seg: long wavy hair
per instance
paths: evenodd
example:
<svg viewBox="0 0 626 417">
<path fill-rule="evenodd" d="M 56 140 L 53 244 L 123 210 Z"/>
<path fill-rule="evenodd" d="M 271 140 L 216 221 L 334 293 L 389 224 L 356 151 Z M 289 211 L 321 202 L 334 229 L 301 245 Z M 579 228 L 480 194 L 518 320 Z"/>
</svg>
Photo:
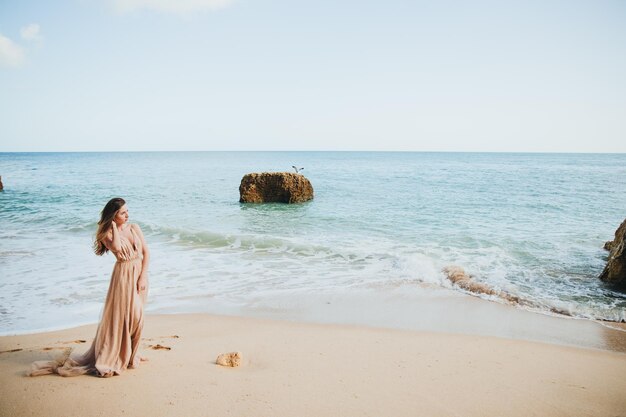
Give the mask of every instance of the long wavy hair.
<svg viewBox="0 0 626 417">
<path fill-rule="evenodd" d="M 98 223 L 98 227 L 94 243 L 94 251 L 96 255 L 101 256 L 108 252 L 108 248 L 103 244 L 104 240 L 107 236 L 108 232 L 111 228 L 111 224 L 117 213 L 126 203 L 124 199 L 120 198 L 112 198 L 105 206 L 101 212 L 101 217 Z"/>
</svg>

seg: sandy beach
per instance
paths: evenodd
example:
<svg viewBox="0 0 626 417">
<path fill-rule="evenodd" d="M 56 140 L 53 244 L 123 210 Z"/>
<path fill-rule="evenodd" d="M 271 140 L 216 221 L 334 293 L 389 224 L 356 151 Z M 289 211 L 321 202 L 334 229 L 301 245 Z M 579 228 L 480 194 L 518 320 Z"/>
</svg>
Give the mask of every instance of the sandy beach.
<svg viewBox="0 0 626 417">
<path fill-rule="evenodd" d="M 32 378 L 24 376 L 32 361 L 56 357 L 69 347 L 86 350 L 95 331 L 95 324 L 60 331 L 0 338 L 0 416 L 13 416 L 341 416 L 622 416 L 626 416 L 626 354 L 610 350 L 590 349 L 493 337 L 327 324 L 319 324 L 198 314 L 152 315 L 147 318 L 141 352 L 150 361 L 119 376 L 105 379 L 88 376 L 64 378 L 55 375 Z M 217 366 L 215 360 L 219 353 L 242 351 L 243 363 L 238 369 Z M 156 344 L 170 349 L 152 349 Z"/>
</svg>

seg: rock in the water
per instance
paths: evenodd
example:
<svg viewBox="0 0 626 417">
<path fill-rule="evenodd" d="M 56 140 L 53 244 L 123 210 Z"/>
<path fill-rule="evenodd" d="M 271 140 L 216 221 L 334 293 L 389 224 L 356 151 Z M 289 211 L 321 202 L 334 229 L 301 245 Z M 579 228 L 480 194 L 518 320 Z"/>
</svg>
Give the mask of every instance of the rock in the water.
<svg viewBox="0 0 626 417">
<path fill-rule="evenodd" d="M 461 288 L 476 294 L 497 295 L 497 293 L 491 288 L 485 284 L 474 281 L 472 277 L 465 272 L 463 268 L 452 265 L 443 268 L 443 271 L 451 282 L 457 285 Z"/>
<path fill-rule="evenodd" d="M 301 203 L 313 199 L 313 188 L 309 180 L 301 174 L 281 172 L 274 172 L 272 173 L 256 173 L 246 174 L 242 179 L 239 189 L 241 203 L 268 203 L 272 202 L 289 203 Z"/>
<path fill-rule="evenodd" d="M 615 233 L 615 238 L 614 240 L 605 242 L 604 246 L 603 247 L 604 249 L 610 252 L 612 249 L 615 243 L 619 241 L 620 239 L 623 240 L 626 233 L 626 220 L 624 220 L 618 228 Z"/>
<path fill-rule="evenodd" d="M 241 352 L 232 352 L 228 353 L 221 354 L 217 357 L 216 362 L 219 365 L 229 367 L 236 367 L 240 366 L 242 358 Z"/>
<path fill-rule="evenodd" d="M 626 218 L 618 228 L 615 233 L 615 239 L 606 243 L 604 247 L 610 251 L 607 263 L 603 271 L 599 277 L 602 281 L 612 284 L 626 285 Z"/>
<path fill-rule="evenodd" d="M 4 190 L 3 189 L 2 178 L 0 175 L 0 191 Z"/>
<path fill-rule="evenodd" d="M 472 293 L 477 294 L 494 295 L 512 303 L 520 303 L 520 299 L 503 291 L 497 291 L 485 284 L 475 281 L 472 276 L 466 273 L 463 268 L 452 265 L 444 268 L 442 271 L 451 282 L 461 288 Z"/>
</svg>

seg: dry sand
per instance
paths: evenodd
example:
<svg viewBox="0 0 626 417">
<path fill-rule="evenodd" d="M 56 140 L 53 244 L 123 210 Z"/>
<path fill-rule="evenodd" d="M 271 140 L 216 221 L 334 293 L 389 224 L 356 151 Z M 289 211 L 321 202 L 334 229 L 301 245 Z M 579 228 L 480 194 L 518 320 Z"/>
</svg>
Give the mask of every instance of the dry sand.
<svg viewBox="0 0 626 417">
<path fill-rule="evenodd" d="M 24 376 L 31 362 L 59 355 L 67 345 L 82 350 L 87 349 L 95 330 L 94 325 L 53 332 L 0 338 L 0 416 L 187 416 L 565 416 L 626 416 L 626 357 L 624 353 L 488 337 L 396 330 L 326 324 L 322 325 L 194 314 L 147 316 L 141 353 L 150 360 L 141 367 L 109 379 L 86 376 L 63 378 L 55 375 L 32 378 Z M 240 350 L 243 354 L 242 367 L 224 368 L 215 364 L 217 354 Z M 155 350 L 148 347 L 156 345 L 172 348 Z"/>
</svg>

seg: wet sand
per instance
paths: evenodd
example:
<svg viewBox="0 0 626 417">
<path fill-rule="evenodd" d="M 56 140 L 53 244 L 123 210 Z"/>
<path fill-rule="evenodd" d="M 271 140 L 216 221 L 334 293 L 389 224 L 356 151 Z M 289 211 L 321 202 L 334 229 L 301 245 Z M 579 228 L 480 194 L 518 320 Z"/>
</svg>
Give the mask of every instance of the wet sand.
<svg viewBox="0 0 626 417">
<path fill-rule="evenodd" d="M 265 293 L 261 296 L 236 306 L 221 303 L 215 299 L 198 299 L 198 308 L 187 312 L 206 312 L 214 314 L 317 323 L 357 325 L 420 331 L 486 336 L 551 343 L 569 346 L 626 352 L 626 323 L 599 322 L 555 314 L 544 314 L 530 311 L 501 301 L 489 301 L 454 290 L 433 286 L 416 285 L 411 291 L 405 285 L 395 290 L 385 287 L 383 292 L 378 288 L 351 288 L 349 292 L 333 291 L 308 292 L 301 294 L 290 292 Z M 161 308 L 160 313 L 179 313 L 177 306 L 170 311 Z"/>
</svg>

